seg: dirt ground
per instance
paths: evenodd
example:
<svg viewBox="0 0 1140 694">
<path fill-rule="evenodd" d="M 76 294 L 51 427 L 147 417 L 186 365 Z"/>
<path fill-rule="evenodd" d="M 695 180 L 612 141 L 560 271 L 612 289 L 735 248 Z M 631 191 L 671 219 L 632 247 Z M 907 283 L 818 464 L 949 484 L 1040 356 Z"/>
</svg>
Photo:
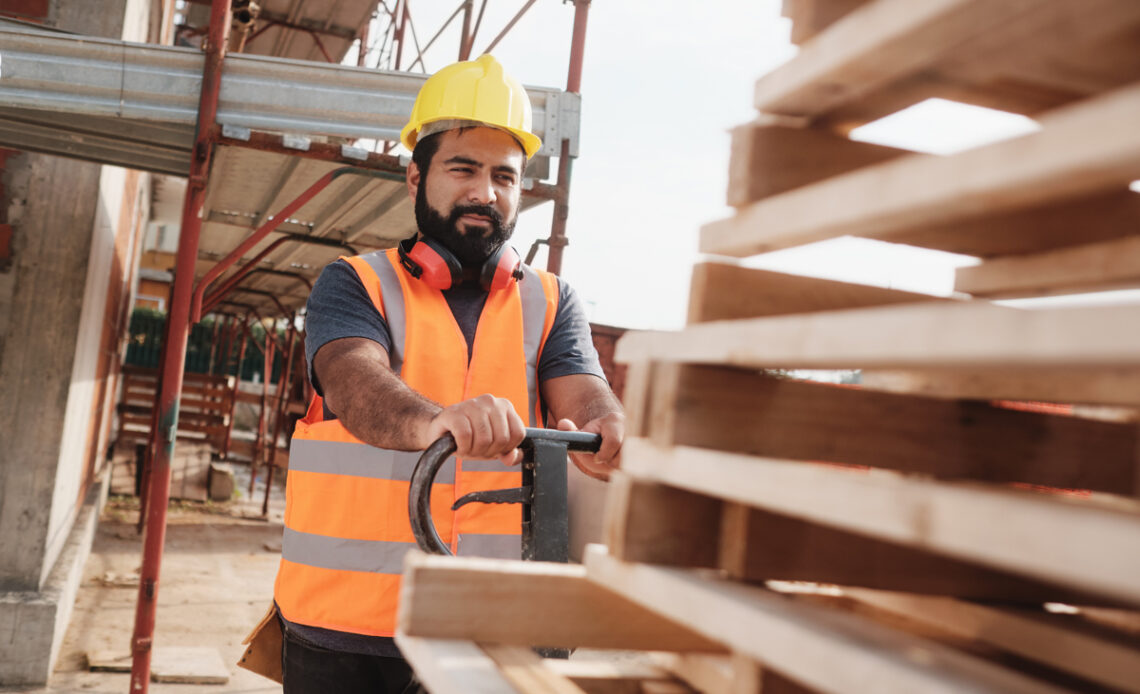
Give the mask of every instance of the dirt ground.
<svg viewBox="0 0 1140 694">
<path fill-rule="evenodd" d="M 260 494 L 251 503 L 246 496 L 223 504 L 173 502 L 170 510 L 164 557 L 160 575 L 155 647 L 215 647 L 231 672 L 228 684 L 150 684 L 150 691 L 159 694 L 186 692 L 233 693 L 281 692 L 280 685 L 234 665 L 244 651 L 241 641 L 263 615 L 269 603 L 280 554 L 284 492 L 275 484 L 268 520 L 261 518 Z M 15 690 L 33 692 L 128 692 L 129 673 L 88 672 L 86 654 L 95 651 L 129 652 L 141 559 L 141 536 L 136 533 L 137 501 L 132 497 L 112 497 L 101 519 L 57 665 L 46 689 Z M 249 474 L 241 476 L 249 468 L 239 468 L 238 488 L 245 492 Z"/>
</svg>

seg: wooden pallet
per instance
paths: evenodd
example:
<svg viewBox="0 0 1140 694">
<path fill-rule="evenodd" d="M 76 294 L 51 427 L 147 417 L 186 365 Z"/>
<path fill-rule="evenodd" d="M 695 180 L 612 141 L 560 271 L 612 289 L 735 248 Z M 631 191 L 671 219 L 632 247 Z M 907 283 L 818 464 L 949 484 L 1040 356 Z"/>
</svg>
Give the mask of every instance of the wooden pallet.
<svg viewBox="0 0 1140 694">
<path fill-rule="evenodd" d="M 465 691 L 458 662 L 503 691 L 653 691 L 684 686 L 702 692 L 1140 692 L 1140 305 L 1037 309 L 1012 308 L 991 300 L 1140 286 L 1140 196 L 1128 189 L 1140 169 L 1140 4 L 1129 0 L 784 0 L 800 54 L 755 84 L 756 119 L 734 130 L 727 200 L 736 212 L 701 229 L 702 252 L 739 258 L 849 235 L 974 255 L 982 262 L 958 272 L 954 297 L 940 297 L 746 268 L 733 259 L 699 264 L 694 270 L 687 327 L 677 332 L 630 333 L 617 344 L 616 360 L 625 364 L 628 429 L 621 470 L 608 489 L 604 547 L 591 547 L 582 566 L 545 569 L 503 561 L 477 565 L 415 556 L 406 575 L 398 641 L 436 694 Z M 934 96 L 1032 115 L 1042 127 L 1032 134 L 945 157 L 851 141 L 848 131 Z M 532 656 L 527 645 L 657 651 L 646 670 L 582 680 Z M 857 369 L 864 378 L 858 387 L 815 383 L 794 376 L 809 369 Z"/>
<path fill-rule="evenodd" d="M 233 407 L 235 386 L 233 377 L 185 373 L 179 411 L 178 440 L 209 443 L 216 451 L 221 449 L 228 430 Z M 122 390 L 118 407 L 119 422 L 118 443 L 141 443 L 149 440 L 158 376 L 157 369 L 124 365 L 123 370 Z"/>
</svg>

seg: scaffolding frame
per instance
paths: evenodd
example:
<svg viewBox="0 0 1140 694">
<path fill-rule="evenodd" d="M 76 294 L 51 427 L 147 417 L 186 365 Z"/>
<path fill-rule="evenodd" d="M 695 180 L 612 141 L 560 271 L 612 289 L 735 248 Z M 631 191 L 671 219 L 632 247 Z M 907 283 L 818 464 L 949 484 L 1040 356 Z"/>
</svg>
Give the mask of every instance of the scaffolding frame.
<svg viewBox="0 0 1140 694">
<path fill-rule="evenodd" d="M 190 167 L 160 371 L 156 413 L 149 450 L 146 503 L 140 510 L 140 524 L 145 516 L 143 557 L 132 642 L 131 693 L 144 694 L 148 691 L 160 569 L 165 539 L 167 506 L 188 335 L 191 325 L 201 317 L 201 301 L 210 281 L 241 256 L 236 249 L 211 277 L 195 283 L 195 265 L 203 220 L 198 212 L 203 209 L 213 153 L 220 144 L 333 161 L 380 176 L 404 173 L 397 160 L 386 153 L 364 155 L 335 146 L 309 146 L 303 151 L 289 146 L 288 137 L 238 128 L 224 128 L 217 121 L 223 70 L 234 12 L 232 0 L 191 0 L 210 3 L 210 15 Z M 566 240 L 572 156 L 576 156 L 577 143 L 565 138 L 547 144 L 558 148 L 559 161 L 556 184 L 536 184 L 529 192 L 555 202 L 546 269 L 559 274 Z M 589 0 L 572 0 L 575 8 L 571 50 L 566 92 L 578 94 L 580 89 Z M 388 12 L 394 20 L 394 67 L 398 71 L 409 27 L 418 53 L 416 61 L 422 65 L 424 48 L 420 50 L 411 23 L 409 0 L 396 0 L 396 8 Z M 475 0 L 464 0 L 448 24 L 463 10 L 464 22 L 460 40 L 459 59 L 469 58 L 488 0 L 483 0 L 475 24 L 471 23 Z M 213 307 L 236 305 L 225 298 L 257 263 L 249 263 L 233 280 L 208 297 Z M 488 50 L 499 42 L 536 0 L 529 0 L 492 42 Z M 259 233 L 262 238 L 277 225 L 269 222 L 242 242 L 238 249 L 252 247 Z M 276 320 L 266 334 L 266 361 L 270 366 L 276 330 Z M 359 31 L 361 62 L 368 51 L 368 22 Z M 275 410 L 278 416 L 273 428 L 278 433 L 285 394 L 280 390 Z M 296 334 L 294 318 L 289 320 L 288 351 L 292 355 Z M 264 402 L 259 437 L 269 429 L 267 406 Z M 279 389 L 285 388 L 292 377 L 287 362 Z M 268 512 L 268 486 L 263 512 Z M 278 224 L 289 215 L 277 214 Z M 246 310 L 246 325 L 253 309 Z M 275 451 L 276 439 L 269 441 Z"/>
</svg>

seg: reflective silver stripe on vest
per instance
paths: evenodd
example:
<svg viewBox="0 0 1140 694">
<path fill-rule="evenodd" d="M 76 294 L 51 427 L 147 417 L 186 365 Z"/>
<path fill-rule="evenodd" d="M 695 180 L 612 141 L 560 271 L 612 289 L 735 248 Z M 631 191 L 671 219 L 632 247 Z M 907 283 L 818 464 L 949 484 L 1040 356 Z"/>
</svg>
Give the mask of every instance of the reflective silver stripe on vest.
<svg viewBox="0 0 1140 694">
<path fill-rule="evenodd" d="M 294 437 L 291 443 L 289 470 L 311 472 L 400 481 L 409 481 L 415 466 L 422 452 L 415 451 L 409 452 L 377 448 L 369 445 L 346 442 L 302 439 Z M 455 458 L 451 457 L 440 469 L 435 482 L 441 484 L 455 484 Z"/>
<path fill-rule="evenodd" d="M 416 547 L 415 543 L 376 541 L 338 538 L 301 532 L 285 527 L 282 545 L 282 558 L 294 563 L 328 569 L 374 573 L 401 574 L 405 554 Z"/>
<path fill-rule="evenodd" d="M 526 372 L 528 395 L 528 422 L 530 427 L 538 427 L 535 412 L 538 401 L 537 378 L 537 368 L 546 315 L 546 296 L 540 276 L 530 266 L 523 265 L 523 279 L 519 282 L 524 340 L 524 353 L 527 361 Z"/>
<path fill-rule="evenodd" d="M 508 466 L 498 459 L 486 460 L 472 459 L 464 458 L 462 467 L 464 472 L 519 472 L 522 468 L 518 465 L 512 466 Z"/>
<path fill-rule="evenodd" d="M 464 533 L 459 535 L 457 555 L 462 556 L 473 556 L 506 559 L 521 559 L 521 535 L 508 535 Z"/>
<path fill-rule="evenodd" d="M 391 341 L 391 348 L 389 352 L 390 366 L 394 373 L 401 374 L 405 351 L 406 313 L 403 291 L 395 269 L 384 251 L 375 251 L 361 256 L 377 274 L 381 285 L 381 298 L 384 308 L 385 319 L 388 325 Z"/>
</svg>

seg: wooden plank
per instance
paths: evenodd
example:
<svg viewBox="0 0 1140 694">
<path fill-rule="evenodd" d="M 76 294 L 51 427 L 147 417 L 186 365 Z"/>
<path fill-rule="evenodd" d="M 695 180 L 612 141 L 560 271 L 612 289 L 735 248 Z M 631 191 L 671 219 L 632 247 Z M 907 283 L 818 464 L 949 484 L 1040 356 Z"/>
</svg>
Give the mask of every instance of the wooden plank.
<svg viewBox="0 0 1140 694">
<path fill-rule="evenodd" d="M 954 290 L 979 296 L 996 297 L 1040 296 L 1136 287 L 1140 285 L 1140 236 L 1079 246 L 1033 255 L 995 258 L 977 266 L 957 268 Z"/>
<path fill-rule="evenodd" d="M 493 660 L 477 645 L 469 641 L 450 639 L 435 639 L 412 637 L 397 631 L 395 638 L 401 653 L 413 668 L 418 678 L 432 694 L 515 694 L 519 692 L 499 669 Z"/>
<path fill-rule="evenodd" d="M 611 480 L 610 511 L 606 519 L 609 553 L 619 560 L 691 568 L 720 568 L 733 578 L 751 581 L 781 580 L 814 582 L 1023 603 L 1064 602 L 1075 604 L 1102 604 L 1104 599 L 1064 587 L 1034 581 L 977 565 L 786 516 L 673 487 L 636 480 L 624 475 Z M 645 527 L 654 523 L 663 525 L 659 532 Z M 680 537 L 669 537 L 669 531 L 680 529 Z"/>
<path fill-rule="evenodd" d="M 852 616 L 793 601 L 760 588 L 707 577 L 687 570 L 661 568 L 621 562 L 606 555 L 602 546 L 592 546 L 585 563 L 591 578 L 651 609 L 683 622 L 710 637 L 719 638 L 736 650 L 805 685 L 824 692 L 990 692 L 1057 692 L 1057 688 L 1026 678 L 939 645 L 905 635 Z"/>
<path fill-rule="evenodd" d="M 677 333 L 629 332 L 618 342 L 614 359 L 623 363 L 649 360 L 710 363 L 750 367 L 800 368 L 804 369 L 982 367 L 1016 370 L 1034 368 L 1134 368 L 1140 365 L 1140 305 L 1024 310 L 973 302 L 938 305 L 895 306 L 693 325 Z"/>
<path fill-rule="evenodd" d="M 1134 424 L 1100 421 L 1071 416 L 1014 410 L 980 401 L 959 401 L 896 394 L 775 377 L 752 370 L 688 364 L 659 365 L 652 392 L 654 406 L 664 414 L 651 420 L 649 438 L 654 442 L 747 453 L 774 458 L 834 462 L 900 470 L 948 478 L 961 478 L 995 482 L 1020 482 L 1046 486 L 1133 494 L 1140 486 L 1137 467 L 1138 431 Z"/>
<path fill-rule="evenodd" d="M 625 560 L 696 567 L 716 567 L 718 554 L 716 541 L 720 531 L 721 502 L 714 498 L 663 485 L 639 483 L 618 471 L 611 478 L 605 517 L 606 544 L 614 555 Z"/>
<path fill-rule="evenodd" d="M 737 207 L 857 169 L 891 160 L 913 152 L 896 148 L 855 141 L 821 129 L 792 127 L 762 122 L 740 125 L 731 131 L 732 138 L 726 204 Z"/>
<path fill-rule="evenodd" d="M 783 580 L 855 586 L 1022 604 L 1057 602 L 1079 604 L 1103 602 L 1095 597 L 1064 587 L 1030 580 L 967 562 L 910 548 L 740 504 L 726 503 L 720 542 L 720 566 L 733 578 L 752 581 Z"/>
<path fill-rule="evenodd" d="M 513 684 L 518 691 L 528 694 L 548 693 L 553 694 L 586 694 L 584 690 L 565 677 L 550 669 L 545 668 L 541 658 L 530 649 L 525 647 L 497 645 L 484 645 L 483 650 L 495 663 L 504 677 Z"/>
<path fill-rule="evenodd" d="M 635 478 L 674 486 L 911 547 L 925 550 L 1133 604 L 1140 601 L 1140 502 L 1121 499 L 1111 507 L 1092 498 L 1080 499 L 965 483 L 935 482 L 884 471 L 867 472 L 807 463 L 761 458 L 684 447 L 662 448 L 640 439 L 628 439 L 623 446 L 623 470 Z"/>
<path fill-rule="evenodd" d="M 672 683 L 677 681 L 668 670 L 649 661 L 621 660 L 578 660 L 579 653 L 575 653 L 573 658 L 568 660 L 554 659 L 543 660 L 543 667 L 573 682 L 589 694 L 643 694 L 643 683 L 649 682 L 660 683 Z"/>
<path fill-rule="evenodd" d="M 690 324 L 722 320 L 732 320 L 928 301 L 947 301 L 943 297 L 751 268 L 720 262 L 705 262 L 694 265 L 690 290 L 688 320 Z"/>
<path fill-rule="evenodd" d="M 716 652 L 722 648 L 715 642 L 702 637 L 588 581 L 581 565 L 434 556 L 412 551 L 406 560 L 397 625 L 405 635 L 432 638 L 458 638 L 472 641 L 513 645 Z"/>
<path fill-rule="evenodd" d="M 791 41 L 798 45 L 813 37 L 844 16 L 867 2 L 867 0 L 784 0 L 782 15 L 789 18 L 792 22 Z"/>
<path fill-rule="evenodd" d="M 1020 209 L 979 218 L 925 225 L 914 230 L 890 233 L 889 240 L 898 243 L 982 257 L 1022 254 L 1134 236 L 1140 228 L 1140 196 L 1124 187 L 1114 190 L 1069 200 L 1052 201 L 1026 209 Z M 878 238 L 873 232 L 869 237 Z"/>
<path fill-rule="evenodd" d="M 1140 86 L 1132 86 L 1055 111 L 1041 119 L 1041 131 L 946 157 L 911 155 L 864 170 L 849 173 L 757 202 L 740 210 L 736 216 L 703 226 L 699 251 L 723 255 L 744 256 L 846 235 L 871 236 L 890 240 L 891 235 L 925 226 L 973 219 L 1125 187 L 1140 175 L 1140 130 L 1135 128 L 1135 114 L 1140 111 Z M 1011 6 L 1015 3 L 985 3 L 991 6 Z"/>
<path fill-rule="evenodd" d="M 1079 369 L 1063 370 L 1042 368 L 1038 369 L 1020 369 L 1016 371 L 959 369 L 947 370 L 865 370 L 861 372 L 862 385 L 868 389 L 956 399 L 1024 400 L 1075 404 L 1079 403 L 1133 406 L 1140 405 L 1140 371 L 1133 369 Z"/>
<path fill-rule="evenodd" d="M 1078 629 L 1067 628 L 1033 611 L 991 607 L 959 600 L 862 589 L 845 589 L 844 593 L 863 603 L 931 625 L 960 637 L 978 641 L 1125 692 L 1140 693 L 1140 649 L 1135 644 L 1131 647 L 1086 633 Z"/>
<path fill-rule="evenodd" d="M 1013 77 L 1029 74 L 1038 78 L 1052 57 L 1054 71 L 1066 66 L 1066 51 L 1044 51 L 1033 44 L 1067 31 L 1073 43 L 1088 43 L 1094 48 L 1121 27 L 1136 23 L 1136 5 L 1126 0 L 1087 0 L 1079 10 L 1068 3 L 1051 0 L 1025 0 L 994 3 L 983 0 L 941 0 L 915 3 L 904 0 L 880 0 L 846 16 L 803 47 L 794 59 L 757 80 L 753 102 L 758 110 L 786 115 L 819 116 L 918 77 L 929 75 L 955 85 L 1004 77 L 1003 69 L 1012 69 Z M 1086 73 L 1113 72 L 1110 54 L 1099 60 L 1069 58 L 1069 62 L 1084 66 Z M 1076 99 L 1096 89 L 1097 82 L 1086 77 L 1079 82 L 1056 85 L 1055 91 L 1064 86 Z M 940 75 L 939 68 L 948 64 L 951 69 Z M 1051 78 L 1038 88 L 1055 84 Z"/>
</svg>

